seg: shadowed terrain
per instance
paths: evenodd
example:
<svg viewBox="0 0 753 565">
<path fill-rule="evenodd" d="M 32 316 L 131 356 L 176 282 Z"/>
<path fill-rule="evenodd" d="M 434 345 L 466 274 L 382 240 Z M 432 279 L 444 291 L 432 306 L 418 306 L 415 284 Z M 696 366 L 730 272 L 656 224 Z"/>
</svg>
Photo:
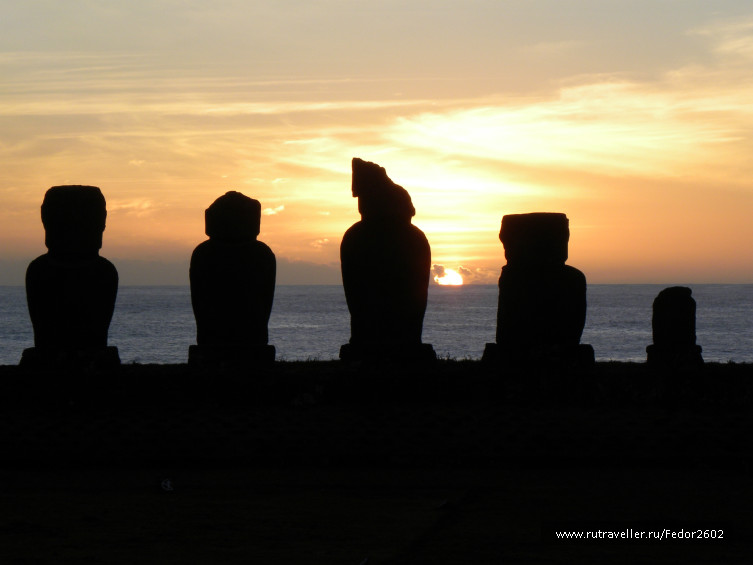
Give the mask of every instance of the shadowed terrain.
<svg viewBox="0 0 753 565">
<path fill-rule="evenodd" d="M 742 563 L 751 550 L 750 483 L 753 371 L 750 366 L 708 364 L 700 371 L 661 377 L 644 364 L 598 363 L 593 372 L 565 375 L 526 373 L 490 374 L 480 362 L 441 361 L 409 379 L 396 368 L 355 369 L 336 362 L 278 363 L 254 375 L 189 370 L 188 365 L 126 365 L 111 373 L 44 376 L 13 367 L 0 367 L 3 516 L 0 520 L 0 544 L 10 563 L 53 562 L 63 556 L 93 562 L 162 563 L 179 559 L 236 563 L 252 558 L 267 563 L 446 563 L 541 562 L 568 558 L 587 563 L 616 562 L 620 557 L 658 563 L 677 558 Z M 563 545 L 546 537 L 546 524 L 584 521 L 716 524 L 729 530 L 729 541 L 718 545 Z"/>
</svg>

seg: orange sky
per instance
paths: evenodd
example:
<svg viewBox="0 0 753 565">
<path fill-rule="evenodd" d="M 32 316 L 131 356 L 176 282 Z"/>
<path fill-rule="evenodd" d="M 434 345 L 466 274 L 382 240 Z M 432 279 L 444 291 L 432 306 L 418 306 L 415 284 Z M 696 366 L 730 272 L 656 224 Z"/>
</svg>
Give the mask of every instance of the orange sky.
<svg viewBox="0 0 753 565">
<path fill-rule="evenodd" d="M 39 208 L 45 189 L 57 184 L 92 184 L 101 187 L 107 199 L 109 215 L 102 253 L 118 266 L 122 284 L 187 284 L 187 265 L 192 249 L 204 239 L 203 210 L 226 190 L 238 190 L 261 201 L 265 211 L 260 238 L 273 248 L 280 264 L 280 283 L 339 282 L 339 240 L 359 215 L 350 191 L 350 159 L 355 156 L 382 164 L 392 179 L 410 191 L 417 213 L 413 222 L 429 236 L 434 263 L 473 273 L 465 282 L 495 283 L 505 255 L 497 234 L 503 214 L 539 211 L 566 212 L 571 222 L 570 264 L 583 270 L 590 282 L 753 282 L 753 176 L 753 11 L 744 1 L 532 2 L 255 2 L 203 2 L 135 1 L 118 7 L 108 2 L 36 2 L 0 9 L 0 242 L 0 284 L 22 284 L 25 265 L 44 250 Z"/>
</svg>

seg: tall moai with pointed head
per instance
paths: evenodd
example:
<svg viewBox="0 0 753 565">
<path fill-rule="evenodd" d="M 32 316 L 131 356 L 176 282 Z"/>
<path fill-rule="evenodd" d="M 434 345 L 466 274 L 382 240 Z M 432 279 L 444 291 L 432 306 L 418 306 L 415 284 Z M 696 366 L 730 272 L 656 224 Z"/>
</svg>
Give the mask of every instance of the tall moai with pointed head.
<svg viewBox="0 0 753 565">
<path fill-rule="evenodd" d="M 205 212 L 205 231 L 209 239 L 198 245 L 192 254 L 189 273 L 192 304 L 197 327 L 197 345 L 189 347 L 189 363 L 249 365 L 274 361 L 275 347 L 268 344 L 268 324 L 273 304 L 276 274 L 276 259 L 271 249 L 257 238 L 260 232 L 261 206 L 259 202 L 235 191 L 230 191 L 215 200 Z"/>
<path fill-rule="evenodd" d="M 696 344 L 696 303 L 692 295 L 692 290 L 688 287 L 676 286 L 663 289 L 654 300 L 652 320 L 653 344 L 647 347 L 647 362 L 654 366 L 674 369 L 699 367 L 703 365 L 702 348 Z"/>
<path fill-rule="evenodd" d="M 569 221 L 565 214 L 557 213 L 509 214 L 503 217 L 500 238 L 504 246 L 507 263 L 502 269 L 499 285 L 496 344 L 487 344 L 486 358 L 495 358 L 503 363 L 523 363 L 534 362 L 561 363 L 568 366 L 593 363 L 593 350 L 590 345 L 581 345 L 580 341 L 586 319 L 586 277 L 577 269 L 565 264 L 568 257 Z"/>
<path fill-rule="evenodd" d="M 423 320 L 426 308 L 431 264 L 431 250 L 427 239 L 422 231 L 411 223 L 415 210 L 408 192 L 389 178 L 385 169 L 377 164 L 354 158 L 352 162 L 352 196 L 358 199 L 358 209 L 362 219 L 348 229 L 343 237 L 340 250 L 343 284 L 347 303 L 351 317 L 351 337 L 349 343 L 341 347 L 340 358 L 346 361 L 398 361 L 418 362 L 435 360 L 436 356 L 431 345 L 422 343 Z"/>
<path fill-rule="evenodd" d="M 68 185 L 51 187 L 46 193 L 41 208 L 42 221 L 45 231 L 45 242 L 48 252 L 31 262 L 26 271 L 26 289 L 28 306 L 34 332 L 35 347 L 25 350 L 21 360 L 21 365 L 52 367 L 105 367 L 120 364 L 117 348 L 107 346 L 108 332 L 114 309 L 118 286 L 118 273 L 112 263 L 100 256 L 107 215 L 105 198 L 99 188 L 92 186 Z"/>
</svg>

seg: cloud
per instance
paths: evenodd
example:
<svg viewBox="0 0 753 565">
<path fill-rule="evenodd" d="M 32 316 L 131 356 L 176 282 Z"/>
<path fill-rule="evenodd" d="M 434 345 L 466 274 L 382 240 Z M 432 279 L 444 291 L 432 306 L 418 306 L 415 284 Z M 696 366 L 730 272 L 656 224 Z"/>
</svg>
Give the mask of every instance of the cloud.
<svg viewBox="0 0 753 565">
<path fill-rule="evenodd" d="M 701 28 L 692 31 L 690 35 L 697 35 L 706 36 L 715 42 L 714 52 L 723 57 L 731 56 L 738 56 L 748 59 L 753 58 L 753 17 L 746 17 L 732 21 L 723 21 Z"/>
<path fill-rule="evenodd" d="M 326 246 L 331 242 L 328 238 L 322 238 L 314 241 L 310 243 L 310 246 L 315 248 L 317 249 L 321 249 Z"/>
<path fill-rule="evenodd" d="M 473 284 L 492 284 L 496 282 L 497 272 L 489 269 L 479 267 L 475 268 L 469 268 L 461 265 L 454 269 L 450 269 L 440 264 L 433 264 L 431 274 L 433 280 L 440 279 L 446 275 L 449 269 L 459 274 L 463 279 L 464 283 Z"/>
<path fill-rule="evenodd" d="M 491 269 L 480 267 L 472 270 L 472 276 L 476 284 L 493 284 L 497 283 L 499 276 L 499 270 L 495 269 Z"/>
<path fill-rule="evenodd" d="M 608 174 L 675 175 L 687 172 L 686 168 L 708 159 L 710 153 L 720 157 L 728 151 L 728 146 L 742 139 L 745 131 L 753 122 L 753 115 L 747 102 L 753 95 L 753 88 L 742 86 L 735 90 L 707 91 L 698 85 L 696 94 L 669 83 L 661 86 L 625 81 L 605 81 L 564 88 L 552 99 L 513 104 L 505 102 L 437 113 L 431 112 L 400 118 L 387 134 L 395 143 L 433 153 L 436 158 L 450 154 L 456 159 L 476 159 L 566 169 L 579 169 Z"/>
<path fill-rule="evenodd" d="M 280 213 L 285 209 L 285 205 L 281 205 L 274 208 L 266 208 L 262 210 L 262 214 L 268 216 L 276 215 Z"/>
<path fill-rule="evenodd" d="M 115 199 L 113 200 L 108 200 L 107 205 L 108 213 L 116 213 L 120 212 L 138 217 L 145 217 L 154 213 L 158 208 L 151 199 L 133 199 L 129 200 Z"/>
</svg>

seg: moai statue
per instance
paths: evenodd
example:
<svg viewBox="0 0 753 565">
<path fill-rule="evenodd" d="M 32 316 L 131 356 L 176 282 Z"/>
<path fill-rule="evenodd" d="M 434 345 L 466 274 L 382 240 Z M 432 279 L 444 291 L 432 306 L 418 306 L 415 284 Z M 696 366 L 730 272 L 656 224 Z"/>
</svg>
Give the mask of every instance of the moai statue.
<svg viewBox="0 0 753 565">
<path fill-rule="evenodd" d="M 502 269 L 499 286 L 496 344 L 487 344 L 483 360 L 509 364 L 543 363 L 560 364 L 565 367 L 591 366 L 595 360 L 591 345 L 581 345 L 580 340 L 585 323 L 586 311 L 586 279 L 581 271 L 565 264 L 568 256 L 569 221 L 564 213 L 529 213 L 503 216 L 500 238 L 504 246 L 507 263 Z"/>
<path fill-rule="evenodd" d="M 652 365 L 672 368 L 697 367 L 703 365 L 702 348 L 696 344 L 696 303 L 692 296 L 692 290 L 687 287 L 676 286 L 664 289 L 658 294 L 653 303 L 652 327 L 653 331 L 653 345 L 647 346 L 647 362 Z"/>
<path fill-rule="evenodd" d="M 209 239 L 198 245 L 192 254 L 190 268 L 191 299 L 197 327 L 197 345 L 189 347 L 189 363 L 216 365 L 252 365 L 274 361 L 275 347 L 268 344 L 268 325 L 273 303 L 276 273 L 276 259 L 271 249 L 256 238 L 260 232 L 261 206 L 259 202 L 235 191 L 230 191 L 215 200 L 205 212 L 205 231 Z"/>
<path fill-rule="evenodd" d="M 45 242 L 48 252 L 32 261 L 26 271 L 26 287 L 27 301 L 34 334 L 34 347 L 24 350 L 20 365 L 35 368 L 107 368 L 121 364 L 117 348 L 107 346 L 108 332 L 114 309 L 118 286 L 118 274 L 113 264 L 99 255 L 107 215 L 105 198 L 98 187 L 73 185 L 52 187 L 46 192 L 41 208 L 42 221 L 45 231 Z"/>
<path fill-rule="evenodd" d="M 351 316 L 351 337 L 349 343 L 341 346 L 340 357 L 343 361 L 431 362 L 437 358 L 432 346 L 421 342 L 424 315 L 426 310 L 431 263 L 431 253 L 428 241 L 423 232 L 410 223 L 415 211 L 407 191 L 392 181 L 380 165 L 354 158 L 352 162 L 352 195 L 357 198 L 361 220 L 349 228 L 343 236 L 340 252 L 343 283 L 347 303 Z"/>
</svg>

